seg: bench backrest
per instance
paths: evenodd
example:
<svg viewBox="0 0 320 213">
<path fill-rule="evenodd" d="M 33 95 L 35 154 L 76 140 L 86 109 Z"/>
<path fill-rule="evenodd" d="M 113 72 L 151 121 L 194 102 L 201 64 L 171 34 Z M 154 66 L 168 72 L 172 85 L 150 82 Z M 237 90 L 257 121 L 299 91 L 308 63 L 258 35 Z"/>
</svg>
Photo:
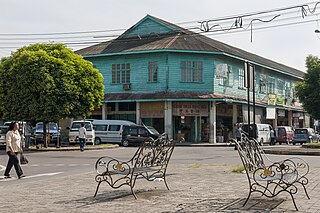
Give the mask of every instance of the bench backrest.
<svg viewBox="0 0 320 213">
<path fill-rule="evenodd" d="M 263 151 L 256 140 L 254 139 L 249 139 L 246 134 L 242 133 L 242 137 L 240 142 L 235 141 L 238 152 L 243 164 L 247 174 L 254 171 L 259 168 L 264 168 L 265 166 L 263 156 Z"/>
<path fill-rule="evenodd" d="M 161 134 L 155 141 L 153 138 L 149 138 L 143 142 L 131 160 L 131 162 L 135 169 L 151 167 L 162 167 L 160 168 L 164 169 L 167 167 L 176 143 L 174 140 L 170 139 L 166 133 Z"/>
</svg>

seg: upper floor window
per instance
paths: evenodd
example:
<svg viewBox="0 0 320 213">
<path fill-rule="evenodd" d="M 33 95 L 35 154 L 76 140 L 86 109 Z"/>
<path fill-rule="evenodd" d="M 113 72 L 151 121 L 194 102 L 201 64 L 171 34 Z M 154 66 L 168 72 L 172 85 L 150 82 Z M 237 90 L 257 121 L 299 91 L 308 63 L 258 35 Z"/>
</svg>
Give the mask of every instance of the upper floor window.
<svg viewBox="0 0 320 213">
<path fill-rule="evenodd" d="M 266 93 L 267 91 L 267 87 L 266 76 L 262 74 L 260 75 L 259 86 L 259 92 L 262 93 Z"/>
<path fill-rule="evenodd" d="M 158 63 L 156 62 L 149 62 L 148 67 L 148 82 L 157 82 L 158 80 Z"/>
<path fill-rule="evenodd" d="M 240 68 L 239 71 L 239 88 L 243 89 L 244 87 L 245 89 L 245 74 L 244 69 Z"/>
<path fill-rule="evenodd" d="M 202 74 L 203 66 L 202 62 L 196 61 L 182 61 L 181 64 L 181 81 L 184 82 L 202 82 Z"/>
<path fill-rule="evenodd" d="M 130 83 L 130 64 L 128 63 L 124 64 L 112 64 L 112 83 L 116 84 L 117 83 Z"/>
<path fill-rule="evenodd" d="M 277 94 L 281 95 L 285 92 L 284 91 L 285 84 L 283 80 L 278 79 L 277 82 Z"/>
<path fill-rule="evenodd" d="M 275 93 L 275 79 L 273 78 L 269 78 L 268 81 L 268 93 L 276 94 Z"/>
</svg>

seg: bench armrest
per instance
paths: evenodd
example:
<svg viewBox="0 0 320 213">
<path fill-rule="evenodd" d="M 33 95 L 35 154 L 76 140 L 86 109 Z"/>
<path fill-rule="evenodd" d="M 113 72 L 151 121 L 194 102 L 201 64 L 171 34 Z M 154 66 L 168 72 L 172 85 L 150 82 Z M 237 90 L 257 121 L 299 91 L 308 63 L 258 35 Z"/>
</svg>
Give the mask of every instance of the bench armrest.
<svg viewBox="0 0 320 213">
<path fill-rule="evenodd" d="M 104 156 L 105 157 L 100 157 L 97 161 L 95 165 L 95 169 L 99 176 L 100 175 L 104 175 L 121 174 L 125 175 L 129 174 L 132 169 L 131 166 L 131 161 L 126 161 L 124 162 L 117 159 Z"/>
</svg>

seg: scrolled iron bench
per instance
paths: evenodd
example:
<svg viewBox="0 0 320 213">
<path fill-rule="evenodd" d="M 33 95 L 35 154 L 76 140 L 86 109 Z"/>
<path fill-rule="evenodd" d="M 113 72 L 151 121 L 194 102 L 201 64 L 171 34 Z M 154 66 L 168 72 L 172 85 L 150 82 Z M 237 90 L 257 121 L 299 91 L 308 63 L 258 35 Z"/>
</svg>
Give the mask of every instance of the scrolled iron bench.
<svg viewBox="0 0 320 213">
<path fill-rule="evenodd" d="M 95 165 L 95 168 L 98 174 L 96 175 L 95 180 L 98 184 L 95 192 L 94 197 L 96 197 L 101 183 L 105 182 L 114 189 L 116 189 L 126 185 L 130 187 L 132 195 L 137 199 L 133 189 L 135 185 L 136 181 L 138 177 L 142 177 L 147 180 L 150 181 L 157 179 L 163 180 L 167 189 L 169 190 L 166 179 L 166 170 L 176 143 L 174 140 L 168 138 L 168 135 L 165 133 L 161 135 L 156 140 L 149 138 L 143 142 L 130 160 L 123 162 L 119 160 L 105 156 L 98 159 Z"/>
<path fill-rule="evenodd" d="M 243 205 L 244 207 L 253 192 L 257 192 L 269 198 L 273 198 L 282 192 L 286 192 L 291 196 L 295 209 L 298 211 L 294 196 L 298 191 L 299 187 L 302 187 L 308 199 L 310 198 L 307 192 L 306 186 L 309 182 L 306 176 L 309 171 L 309 164 L 302 159 L 295 157 L 282 160 L 278 162 L 272 162 L 264 153 L 257 141 L 253 139 L 249 139 L 246 134 L 242 134 L 242 138 L 241 142 L 234 141 L 245 170 L 249 184 L 249 194 Z M 264 159 L 270 161 L 270 165 L 265 165 Z"/>
</svg>

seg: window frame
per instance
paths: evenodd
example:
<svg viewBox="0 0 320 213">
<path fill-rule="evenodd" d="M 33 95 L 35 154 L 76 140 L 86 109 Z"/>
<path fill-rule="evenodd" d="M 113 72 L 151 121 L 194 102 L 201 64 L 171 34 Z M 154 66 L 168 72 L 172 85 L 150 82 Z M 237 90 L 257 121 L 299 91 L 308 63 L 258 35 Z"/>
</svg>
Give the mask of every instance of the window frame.
<svg viewBox="0 0 320 213">
<path fill-rule="evenodd" d="M 181 82 L 192 83 L 199 83 L 203 82 L 203 62 L 201 61 L 181 61 Z"/>
<path fill-rule="evenodd" d="M 148 66 L 148 82 L 152 83 L 157 82 L 158 82 L 158 62 L 156 61 L 149 61 Z"/>
<path fill-rule="evenodd" d="M 112 64 L 111 67 L 112 76 L 111 77 L 111 83 L 114 84 L 125 84 L 130 83 L 130 63 L 124 63 L 120 64 L 121 63 L 117 64 Z"/>
</svg>

